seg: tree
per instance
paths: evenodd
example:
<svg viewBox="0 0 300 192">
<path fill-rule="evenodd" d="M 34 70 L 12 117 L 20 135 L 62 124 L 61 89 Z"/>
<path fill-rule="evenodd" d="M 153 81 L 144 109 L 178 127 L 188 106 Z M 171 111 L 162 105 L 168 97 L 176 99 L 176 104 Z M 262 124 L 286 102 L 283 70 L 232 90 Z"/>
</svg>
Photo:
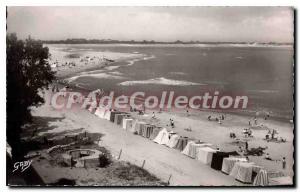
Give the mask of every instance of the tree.
<svg viewBox="0 0 300 192">
<path fill-rule="evenodd" d="M 7 101 L 6 105 L 7 119 L 7 141 L 12 148 L 13 159 L 17 160 L 22 158 L 24 154 L 22 148 L 20 135 L 22 125 L 31 122 L 32 118 L 31 113 L 31 107 L 35 106 L 36 107 L 44 103 L 44 99 L 39 94 L 44 88 L 48 88 L 49 85 L 55 77 L 47 60 L 49 56 L 49 51 L 47 47 L 43 47 L 41 41 L 37 41 L 30 38 L 30 37 L 24 41 L 22 40 L 18 40 L 16 34 L 7 34 L 6 41 L 6 56 L 7 72 L 6 76 L 7 80 Z"/>
</svg>

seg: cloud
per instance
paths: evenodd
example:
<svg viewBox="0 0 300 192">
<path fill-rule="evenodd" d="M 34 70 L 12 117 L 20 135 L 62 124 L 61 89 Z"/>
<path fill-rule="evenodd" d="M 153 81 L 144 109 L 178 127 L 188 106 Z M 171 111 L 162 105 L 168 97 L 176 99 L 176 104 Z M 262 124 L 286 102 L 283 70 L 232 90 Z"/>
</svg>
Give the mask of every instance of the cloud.
<svg viewBox="0 0 300 192">
<path fill-rule="evenodd" d="M 182 40 L 187 41 L 191 40 L 210 41 L 234 41 L 293 42 L 293 9 L 286 7 L 9 7 L 7 20 L 8 32 L 17 32 L 19 37 L 24 38 L 29 35 L 35 38 L 42 39 L 88 38 L 130 40 L 146 40 L 169 41 Z"/>
</svg>

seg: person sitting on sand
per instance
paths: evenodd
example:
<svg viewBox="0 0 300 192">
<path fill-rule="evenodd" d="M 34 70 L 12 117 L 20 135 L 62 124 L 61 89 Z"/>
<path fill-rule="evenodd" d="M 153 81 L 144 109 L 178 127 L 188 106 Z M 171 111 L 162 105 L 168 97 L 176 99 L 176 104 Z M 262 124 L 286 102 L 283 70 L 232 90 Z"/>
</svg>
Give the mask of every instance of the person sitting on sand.
<svg viewBox="0 0 300 192">
<path fill-rule="evenodd" d="M 221 124 L 222 124 L 221 119 L 219 119 L 218 123 Z"/>
<path fill-rule="evenodd" d="M 153 112 L 152 115 L 151 119 L 152 117 L 152 119 L 156 119 L 155 112 Z"/>
<path fill-rule="evenodd" d="M 231 132 L 230 133 L 230 138 L 235 139 L 236 137 L 235 133 Z"/>
<path fill-rule="evenodd" d="M 249 157 L 247 156 L 245 156 L 247 162 L 249 162 Z"/>
<path fill-rule="evenodd" d="M 243 147 L 239 146 L 238 152 L 243 152 L 242 148 Z"/>
<path fill-rule="evenodd" d="M 278 141 L 282 142 L 286 142 L 286 139 L 283 139 L 281 136 Z"/>
<path fill-rule="evenodd" d="M 144 115 L 143 111 L 139 110 L 138 113 L 140 115 Z"/>
<path fill-rule="evenodd" d="M 248 132 L 248 137 L 251 137 L 252 135 L 252 131 L 249 127 L 247 134 Z"/>
<path fill-rule="evenodd" d="M 268 152 L 265 157 L 266 160 L 271 160 L 272 161 L 271 157 L 270 156 Z"/>
</svg>

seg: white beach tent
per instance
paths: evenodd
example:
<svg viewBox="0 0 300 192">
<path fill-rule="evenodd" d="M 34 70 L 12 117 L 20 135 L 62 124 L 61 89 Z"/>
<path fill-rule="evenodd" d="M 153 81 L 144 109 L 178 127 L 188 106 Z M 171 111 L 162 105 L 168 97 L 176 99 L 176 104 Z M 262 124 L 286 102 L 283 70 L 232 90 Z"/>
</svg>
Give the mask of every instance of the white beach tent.
<svg viewBox="0 0 300 192">
<path fill-rule="evenodd" d="M 213 145 L 209 143 L 204 143 L 198 144 L 194 142 L 196 141 L 189 141 L 185 148 L 181 153 L 182 153 L 193 158 L 196 158 L 197 154 L 197 148 L 211 146 Z"/>
<path fill-rule="evenodd" d="M 262 168 L 258 166 L 253 162 L 236 162 L 233 167 L 229 175 L 235 178 L 235 179 L 244 183 L 252 183 L 252 180 L 253 172 L 257 172 Z"/>
<path fill-rule="evenodd" d="M 100 118 L 104 118 L 105 112 L 106 110 L 104 106 L 100 106 L 96 109 L 95 114 L 95 115 L 99 117 Z"/>
<path fill-rule="evenodd" d="M 153 141 L 159 144 L 167 144 L 169 141 L 169 133 L 166 128 L 163 128 L 158 134 L 154 140 Z"/>
<path fill-rule="evenodd" d="M 211 165 L 213 154 L 217 152 L 218 151 L 220 150 L 211 149 L 213 148 L 210 147 L 199 147 L 198 149 L 197 147 L 197 152 L 196 159 L 205 164 L 210 165 Z"/>
<path fill-rule="evenodd" d="M 130 130 L 129 131 L 134 133 L 135 132 L 137 131 L 136 126 L 138 122 L 138 119 L 134 119 L 136 120 L 133 120 L 132 125 L 132 127 L 126 130 Z"/>
<path fill-rule="evenodd" d="M 173 135 L 172 135 L 170 139 L 166 145 L 171 148 L 174 148 L 177 144 L 180 137 L 179 135 L 175 134 Z"/>
<path fill-rule="evenodd" d="M 222 164 L 222 168 L 221 170 L 223 173 L 230 174 L 236 162 L 247 162 L 247 159 L 244 157 L 226 157 L 228 158 L 224 158 Z"/>
<path fill-rule="evenodd" d="M 104 119 L 108 120 L 109 121 L 110 121 L 111 111 L 107 109 L 105 112 L 104 117 Z"/>
<path fill-rule="evenodd" d="M 128 130 L 130 130 L 132 128 L 133 120 L 134 119 L 128 118 L 124 118 L 123 121 L 122 126 L 123 124 L 123 129 Z"/>
</svg>

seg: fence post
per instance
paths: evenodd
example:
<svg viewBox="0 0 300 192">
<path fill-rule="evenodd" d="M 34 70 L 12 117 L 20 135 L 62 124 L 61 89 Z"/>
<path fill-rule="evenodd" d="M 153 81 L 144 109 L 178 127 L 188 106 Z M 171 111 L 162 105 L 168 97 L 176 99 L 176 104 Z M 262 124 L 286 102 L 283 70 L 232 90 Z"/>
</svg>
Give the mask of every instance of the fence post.
<svg viewBox="0 0 300 192">
<path fill-rule="evenodd" d="M 172 174 L 170 174 L 169 178 L 167 184 L 168 182 L 168 186 L 170 183 L 170 179 L 171 181 Z"/>
<path fill-rule="evenodd" d="M 119 153 L 118 160 L 121 158 L 122 150 L 122 148 Z"/>
<path fill-rule="evenodd" d="M 144 161 L 143 159 L 142 168 L 144 168 L 145 163 L 145 159 Z"/>
</svg>

